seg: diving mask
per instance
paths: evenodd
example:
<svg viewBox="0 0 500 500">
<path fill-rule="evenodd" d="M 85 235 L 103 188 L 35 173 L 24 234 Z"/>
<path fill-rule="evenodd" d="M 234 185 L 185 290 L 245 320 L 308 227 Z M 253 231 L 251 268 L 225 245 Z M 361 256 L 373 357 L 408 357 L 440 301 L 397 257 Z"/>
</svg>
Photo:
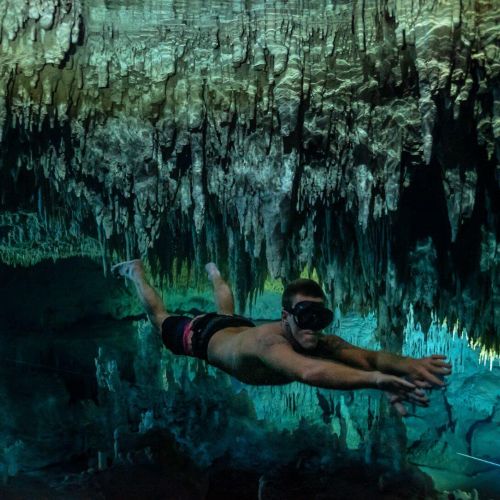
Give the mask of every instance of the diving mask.
<svg viewBox="0 0 500 500">
<path fill-rule="evenodd" d="M 318 302 L 310 301 L 300 301 L 292 309 L 288 311 L 292 314 L 298 327 L 302 329 L 309 329 L 315 331 L 322 330 L 332 323 L 333 319 L 333 312 Z"/>
</svg>

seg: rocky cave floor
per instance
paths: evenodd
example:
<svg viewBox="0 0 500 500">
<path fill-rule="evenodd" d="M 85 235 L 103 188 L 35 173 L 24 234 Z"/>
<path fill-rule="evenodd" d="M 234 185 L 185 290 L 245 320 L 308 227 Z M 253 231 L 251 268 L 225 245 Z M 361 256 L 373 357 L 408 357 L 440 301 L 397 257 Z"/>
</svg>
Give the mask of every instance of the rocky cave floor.
<svg viewBox="0 0 500 500">
<path fill-rule="evenodd" d="M 368 469 L 361 464 L 342 467 L 333 473 L 319 470 L 311 470 L 296 464 L 282 467 L 266 473 L 254 471 L 232 469 L 220 464 L 188 476 L 185 471 L 161 464 L 114 465 L 103 471 L 90 470 L 78 472 L 83 464 L 76 461 L 71 465 L 52 467 L 41 474 L 21 474 L 0 487 L 1 497 L 7 500 L 35 499 L 39 500 L 66 499 L 78 500 L 91 499 L 132 499 L 206 500 L 227 499 L 252 500 L 276 500 L 280 499 L 301 500 L 309 499 L 322 500 L 330 499 L 389 500 L 393 499 L 458 498 L 435 492 L 429 477 L 415 469 L 399 475 L 391 475 Z"/>
</svg>

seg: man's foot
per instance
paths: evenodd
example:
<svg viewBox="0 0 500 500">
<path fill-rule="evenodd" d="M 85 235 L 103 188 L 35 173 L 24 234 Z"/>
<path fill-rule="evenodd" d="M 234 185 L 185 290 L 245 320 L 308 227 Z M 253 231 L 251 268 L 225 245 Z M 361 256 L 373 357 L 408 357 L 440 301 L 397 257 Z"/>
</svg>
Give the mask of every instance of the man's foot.
<svg viewBox="0 0 500 500">
<path fill-rule="evenodd" d="M 117 277 L 120 276 L 133 280 L 136 280 L 144 275 L 144 270 L 142 262 L 140 259 L 133 259 L 135 260 L 125 261 L 117 264 L 111 267 L 111 273 Z"/>
<path fill-rule="evenodd" d="M 209 280 L 212 281 L 216 278 L 220 278 L 221 276 L 220 272 L 217 267 L 215 263 L 211 262 L 210 262 L 205 265 L 205 269 L 207 272 Z"/>
</svg>

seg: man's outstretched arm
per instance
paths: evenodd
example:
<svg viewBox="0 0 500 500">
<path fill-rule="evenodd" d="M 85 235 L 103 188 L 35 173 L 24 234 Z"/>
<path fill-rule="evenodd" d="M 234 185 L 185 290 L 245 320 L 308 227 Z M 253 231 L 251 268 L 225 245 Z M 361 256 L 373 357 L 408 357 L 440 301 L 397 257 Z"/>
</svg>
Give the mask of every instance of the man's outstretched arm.
<svg viewBox="0 0 500 500">
<path fill-rule="evenodd" d="M 385 373 L 408 377 L 422 387 L 430 384 L 440 386 L 445 383 L 439 378 L 451 374 L 451 365 L 445 362 L 446 356 L 436 355 L 419 359 L 401 356 L 383 351 L 372 351 L 356 347 L 335 335 L 325 335 L 320 339 L 318 347 L 318 355 L 344 363 L 350 366 L 369 371 L 375 370 Z"/>
<path fill-rule="evenodd" d="M 389 391 L 404 400 L 409 400 L 421 406 L 427 406 L 428 400 L 422 392 L 412 383 L 396 375 L 386 374 L 376 370 L 371 371 L 359 369 L 329 360 L 303 355 L 294 351 L 287 341 L 273 341 L 268 342 L 264 341 L 259 349 L 259 358 L 267 367 L 285 376 L 292 381 L 298 381 L 312 386 L 330 389 L 349 390 L 367 388 Z"/>
</svg>

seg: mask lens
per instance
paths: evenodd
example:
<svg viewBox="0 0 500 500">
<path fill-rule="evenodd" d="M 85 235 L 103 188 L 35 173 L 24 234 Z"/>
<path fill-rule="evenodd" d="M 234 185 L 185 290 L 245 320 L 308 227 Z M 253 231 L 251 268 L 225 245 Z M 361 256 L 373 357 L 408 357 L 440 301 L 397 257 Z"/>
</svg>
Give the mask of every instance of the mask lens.
<svg viewBox="0 0 500 500">
<path fill-rule="evenodd" d="M 333 319 L 333 312 L 319 304 L 315 302 L 302 301 L 298 303 L 294 308 L 294 316 L 299 327 L 303 329 L 320 330 L 329 325 Z"/>
</svg>

